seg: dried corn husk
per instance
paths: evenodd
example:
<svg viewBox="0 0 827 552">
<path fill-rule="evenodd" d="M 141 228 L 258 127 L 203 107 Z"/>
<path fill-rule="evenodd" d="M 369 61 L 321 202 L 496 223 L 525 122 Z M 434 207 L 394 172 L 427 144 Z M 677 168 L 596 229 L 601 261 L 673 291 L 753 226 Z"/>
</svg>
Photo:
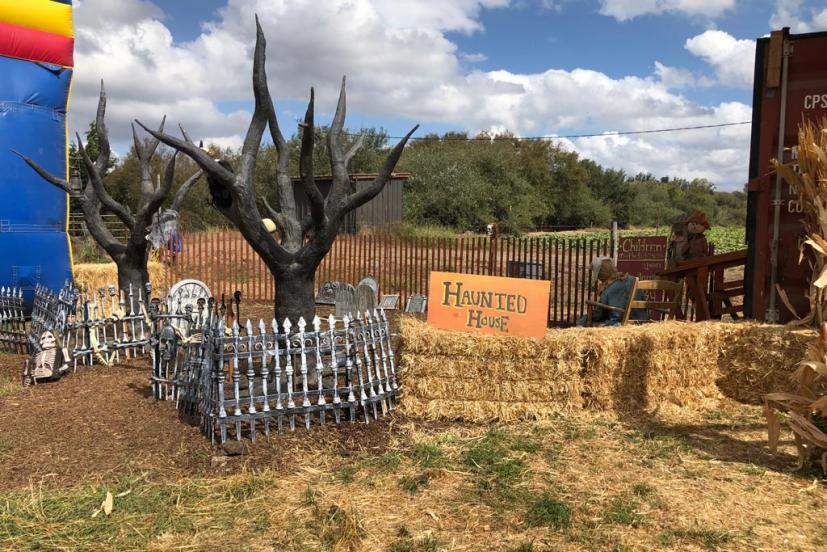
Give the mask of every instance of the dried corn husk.
<svg viewBox="0 0 827 552">
<path fill-rule="evenodd" d="M 827 319 L 827 297 L 825 293 L 827 285 L 827 117 L 817 125 L 809 121 L 805 122 L 799 129 L 799 141 L 796 161 L 784 164 L 774 159 L 773 163 L 776 169 L 792 188 L 798 199 L 803 211 L 803 222 L 808 238 L 802 244 L 800 262 L 805 261 L 804 248 L 808 248 L 812 255 L 806 258 L 812 266 L 813 272 L 809 295 L 811 303 L 810 313 L 795 324 L 813 324 L 817 326 Z M 782 301 L 787 302 L 785 294 L 781 293 Z"/>
<path fill-rule="evenodd" d="M 805 466 L 815 453 L 819 453 L 820 465 L 827 472 L 827 436 L 813 421 L 824 416 L 827 405 L 827 325 L 827 294 L 827 202 L 827 117 L 818 126 L 808 121 L 800 127 L 796 162 L 784 164 L 774 161 L 774 166 L 796 193 L 804 214 L 802 221 L 809 237 L 802 243 L 800 262 L 805 259 L 804 248 L 809 248 L 811 255 L 807 258 L 813 273 L 809 293 L 811 308 L 807 317 L 798 320 L 797 324 L 816 324 L 820 330 L 819 336 L 814 340 L 794 375 L 798 394 L 776 393 L 764 395 L 764 411 L 767 419 L 770 448 L 774 451 L 777 447 L 780 433 L 780 422 L 776 410 L 788 412 L 790 428 L 794 435 L 799 457 L 799 467 Z M 779 293 L 786 305 L 790 303 L 786 296 L 779 288 Z"/>
</svg>

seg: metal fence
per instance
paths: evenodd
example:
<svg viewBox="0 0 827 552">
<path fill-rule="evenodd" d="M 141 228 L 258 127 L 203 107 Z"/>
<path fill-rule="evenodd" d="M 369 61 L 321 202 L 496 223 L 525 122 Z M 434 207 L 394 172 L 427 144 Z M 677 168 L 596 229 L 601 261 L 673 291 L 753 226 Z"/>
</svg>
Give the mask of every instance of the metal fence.
<svg viewBox="0 0 827 552">
<path fill-rule="evenodd" d="M 27 336 L 27 327 L 23 299 L 22 288 L 2 287 L 0 291 L 0 351 L 15 353 L 28 353 L 29 342 Z"/>
<path fill-rule="evenodd" d="M 355 284 L 367 274 L 377 279 L 382 294 L 400 294 L 403 306 L 411 294 L 428 294 L 428 273 L 435 271 L 551 280 L 552 285 L 548 317 L 550 325 L 572 325 L 585 311 L 585 301 L 593 296 L 593 277 L 589 269 L 591 259 L 597 255 L 607 255 L 611 253 L 610 240 L 585 238 L 569 239 L 534 237 L 499 237 L 417 238 L 392 235 L 342 235 L 338 237 L 316 274 L 316 289 L 329 280 Z M 183 278 L 196 278 L 205 282 L 213 290 L 240 290 L 247 301 L 273 301 L 275 293 L 274 282 L 264 263 L 236 230 L 185 234 L 183 250 L 175 255 L 164 253 L 164 261 L 168 263 L 166 287 Z"/>
<path fill-rule="evenodd" d="M 302 317 L 294 324 L 288 319 L 281 324 L 276 321 L 240 324 L 236 319 L 230 326 L 214 299 L 183 310 L 169 302 L 154 305 L 149 313 L 152 320 L 153 368 L 152 384 L 155 399 L 174 400 L 181 413 L 199 416 L 202 432 L 223 443 L 229 438 L 241 439 L 245 435 L 254 440 L 258 432 L 283 431 L 285 425 L 295 431 L 299 418 L 308 430 L 314 418 L 322 426 L 331 414 L 335 422 L 377 419 L 393 408 L 398 389 L 395 360 L 387 318 L 383 310 L 337 319 L 332 315 L 324 321 L 317 316 L 309 325 Z"/>
<path fill-rule="evenodd" d="M 36 383 L 45 379 L 56 379 L 70 369 L 75 372 L 78 366 L 99 364 L 107 366 L 120 363 L 124 359 L 140 356 L 148 353 L 150 342 L 150 332 L 142 291 L 130 289 L 116 294 L 114 286 L 93 291 L 79 291 L 68 282 L 60 291 L 54 291 L 42 286 L 36 286 L 28 340 L 31 358 L 27 360 L 25 383 Z M 50 353 L 44 354 L 43 343 L 49 344 Z"/>
</svg>

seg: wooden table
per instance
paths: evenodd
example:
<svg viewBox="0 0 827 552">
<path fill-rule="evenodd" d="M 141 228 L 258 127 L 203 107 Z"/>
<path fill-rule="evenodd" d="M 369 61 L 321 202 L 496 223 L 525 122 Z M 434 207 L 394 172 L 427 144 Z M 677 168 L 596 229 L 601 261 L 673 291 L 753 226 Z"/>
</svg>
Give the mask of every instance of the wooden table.
<svg viewBox="0 0 827 552">
<path fill-rule="evenodd" d="M 687 284 L 687 290 L 694 302 L 696 314 L 696 321 L 710 320 L 712 316 L 711 310 L 717 313 L 719 309 L 711 307 L 708 294 L 710 278 L 710 274 L 723 276 L 723 271 L 729 268 L 745 265 L 747 256 L 747 250 L 743 250 L 729 253 L 687 260 L 676 267 L 659 273 L 660 276 L 666 279 L 676 280 L 685 279 Z"/>
</svg>

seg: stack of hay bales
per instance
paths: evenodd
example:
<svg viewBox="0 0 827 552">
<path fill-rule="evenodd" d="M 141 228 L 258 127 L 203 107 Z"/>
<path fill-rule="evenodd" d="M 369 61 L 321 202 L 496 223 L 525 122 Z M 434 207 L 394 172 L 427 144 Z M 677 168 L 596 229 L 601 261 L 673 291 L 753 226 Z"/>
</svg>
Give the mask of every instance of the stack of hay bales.
<svg viewBox="0 0 827 552">
<path fill-rule="evenodd" d="M 579 374 L 581 368 L 579 347 L 574 341 L 560 338 L 560 332 L 548 332 L 544 340 L 477 335 L 437 330 L 417 320 L 406 317 L 400 320 L 403 339 L 402 369 L 405 395 L 402 404 L 405 412 L 430 419 L 503 420 L 544 418 L 559 412 L 578 407 L 582 390 Z"/>
<path fill-rule="evenodd" d="M 74 284 L 78 289 L 95 290 L 112 286 L 117 286 L 118 282 L 117 273 L 117 267 L 115 263 L 90 263 L 88 264 L 75 264 L 73 267 L 73 274 Z M 165 285 L 166 279 L 166 268 L 164 264 L 157 262 L 148 262 L 148 269 L 150 281 L 153 283 L 154 290 L 159 290 Z"/>
<path fill-rule="evenodd" d="M 412 416 L 436 419 L 480 421 L 546 418 L 560 412 L 577 409 L 631 413 L 650 411 L 663 407 L 704 408 L 723 396 L 757 403 L 764 392 L 788 389 L 788 376 L 794 371 L 812 331 L 792 332 L 777 326 L 712 322 L 697 324 L 673 322 L 627 327 L 549 330 L 543 340 L 466 334 L 435 329 L 407 316 L 400 321 L 403 351 L 401 357 L 403 389 L 402 409 Z"/>
</svg>

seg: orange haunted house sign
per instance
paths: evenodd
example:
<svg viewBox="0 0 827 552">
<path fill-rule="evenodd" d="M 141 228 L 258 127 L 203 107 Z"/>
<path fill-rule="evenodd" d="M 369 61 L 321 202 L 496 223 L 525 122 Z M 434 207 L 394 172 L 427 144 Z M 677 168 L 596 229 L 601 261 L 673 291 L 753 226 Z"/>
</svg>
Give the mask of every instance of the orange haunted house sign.
<svg viewBox="0 0 827 552">
<path fill-rule="evenodd" d="M 542 338 L 546 332 L 551 281 L 545 281 L 439 272 L 430 272 L 428 305 L 428 323 L 437 328 L 487 334 Z"/>
</svg>

